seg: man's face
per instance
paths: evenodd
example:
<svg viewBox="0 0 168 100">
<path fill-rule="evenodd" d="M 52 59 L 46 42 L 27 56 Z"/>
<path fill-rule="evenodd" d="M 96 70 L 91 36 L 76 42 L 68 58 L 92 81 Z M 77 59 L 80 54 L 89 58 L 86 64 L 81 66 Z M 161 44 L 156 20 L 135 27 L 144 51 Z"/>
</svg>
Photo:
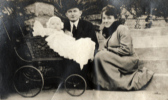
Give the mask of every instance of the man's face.
<svg viewBox="0 0 168 100">
<path fill-rule="evenodd" d="M 81 16 L 82 15 L 82 11 L 77 8 L 72 8 L 68 10 L 67 10 L 66 14 L 65 14 L 68 19 L 73 22 L 77 21 Z"/>
</svg>

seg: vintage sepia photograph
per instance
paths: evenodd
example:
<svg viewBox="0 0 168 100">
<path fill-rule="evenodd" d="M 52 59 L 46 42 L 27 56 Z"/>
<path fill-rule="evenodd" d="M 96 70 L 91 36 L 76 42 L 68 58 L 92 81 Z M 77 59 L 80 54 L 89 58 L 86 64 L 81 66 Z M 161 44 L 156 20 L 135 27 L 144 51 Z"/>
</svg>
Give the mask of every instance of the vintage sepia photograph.
<svg viewBox="0 0 168 100">
<path fill-rule="evenodd" d="M 0 0 L 0 100 L 168 100 L 168 46 L 168 0 Z"/>
</svg>

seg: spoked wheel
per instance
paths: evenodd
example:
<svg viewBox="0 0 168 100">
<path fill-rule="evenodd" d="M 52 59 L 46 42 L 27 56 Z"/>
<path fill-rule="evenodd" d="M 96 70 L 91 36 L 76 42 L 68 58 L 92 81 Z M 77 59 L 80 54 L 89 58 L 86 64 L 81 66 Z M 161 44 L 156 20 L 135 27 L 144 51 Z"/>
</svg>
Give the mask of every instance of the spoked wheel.
<svg viewBox="0 0 168 100">
<path fill-rule="evenodd" d="M 65 81 L 64 85 L 67 92 L 69 94 L 72 96 L 78 96 L 82 95 L 85 91 L 87 86 L 85 79 L 81 76 L 77 74 L 73 74 L 69 76 L 68 76 Z"/>
<path fill-rule="evenodd" d="M 26 65 L 28 66 L 24 66 L 18 69 L 15 73 L 13 83 L 15 89 L 21 96 L 26 97 L 33 97 L 40 93 L 43 87 L 44 83 L 43 75 L 41 73 L 38 69 L 30 65 Z"/>
</svg>

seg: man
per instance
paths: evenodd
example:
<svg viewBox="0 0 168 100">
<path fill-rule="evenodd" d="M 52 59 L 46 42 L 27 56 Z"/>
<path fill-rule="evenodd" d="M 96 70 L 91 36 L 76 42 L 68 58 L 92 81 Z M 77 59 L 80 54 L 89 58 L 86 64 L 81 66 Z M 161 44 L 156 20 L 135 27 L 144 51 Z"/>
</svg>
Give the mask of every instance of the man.
<svg viewBox="0 0 168 100">
<path fill-rule="evenodd" d="M 92 23 L 86 21 L 81 19 L 80 18 L 82 14 L 82 9 L 81 5 L 77 4 L 75 1 L 71 0 L 66 0 L 69 1 L 64 4 L 68 4 L 66 6 L 65 16 L 69 19 L 64 22 L 64 31 L 67 32 L 65 31 L 69 31 L 71 32 L 73 37 L 76 39 L 84 38 L 88 37 L 91 38 L 92 41 L 95 42 L 96 46 L 95 44 L 95 54 L 97 51 L 99 46 L 98 43 L 95 31 L 93 26 Z M 79 64 L 78 65 L 75 61 L 69 60 L 64 61 L 66 62 L 66 68 L 64 72 L 64 74 L 74 73 L 78 73 L 80 69 Z M 82 71 L 83 75 L 83 76 L 87 82 L 89 86 L 88 77 L 88 75 L 91 75 L 87 73 L 91 73 L 91 71 L 93 67 L 93 62 L 91 61 L 89 61 L 87 65 L 85 65 Z M 88 87 L 92 88 L 91 86 Z"/>
<path fill-rule="evenodd" d="M 70 0 L 70 2 L 68 4 L 66 9 L 65 14 L 68 19 L 68 21 L 67 19 L 64 23 L 64 30 L 67 31 L 71 31 L 69 32 L 73 33 L 73 37 L 77 39 L 88 37 L 90 37 L 92 40 L 93 41 L 96 43 L 96 49 L 98 49 L 98 43 L 95 31 L 93 25 L 91 23 L 84 20 L 81 20 L 80 18 L 82 14 L 82 7 L 72 0 Z"/>
</svg>

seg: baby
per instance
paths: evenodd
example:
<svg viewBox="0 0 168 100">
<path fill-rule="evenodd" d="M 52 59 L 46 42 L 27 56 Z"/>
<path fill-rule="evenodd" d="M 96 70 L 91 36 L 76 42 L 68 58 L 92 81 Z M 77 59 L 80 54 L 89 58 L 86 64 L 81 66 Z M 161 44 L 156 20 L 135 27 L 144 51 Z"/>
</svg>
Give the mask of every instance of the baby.
<svg viewBox="0 0 168 100">
<path fill-rule="evenodd" d="M 65 32 L 61 29 L 63 29 L 63 23 L 59 17 L 54 16 L 50 18 L 46 24 L 47 28 L 44 28 L 40 22 L 36 21 L 35 21 L 33 29 L 34 29 L 33 36 L 43 36 L 41 37 L 47 36 L 45 40 L 46 40 L 49 47 L 59 54 L 59 55 L 65 57 L 63 58 L 71 59 L 75 61 L 80 64 L 80 68 L 83 69 L 83 65 L 87 64 L 87 63 L 89 59 L 93 59 L 94 55 L 95 43 L 89 38 L 83 38 L 76 40 L 72 37 L 72 33 L 67 31 L 68 32 Z"/>
<path fill-rule="evenodd" d="M 63 23 L 59 17 L 54 16 L 50 18 L 46 24 L 47 28 L 54 29 L 58 30 L 56 31 L 61 31 L 62 30 L 64 25 L 63 24 Z"/>
<path fill-rule="evenodd" d="M 33 35 L 34 36 L 40 36 L 45 37 L 43 36 L 48 36 L 56 32 L 58 33 L 62 33 L 63 34 L 64 33 L 62 29 L 63 29 L 64 25 L 60 18 L 56 16 L 51 17 L 49 20 L 48 20 L 46 24 L 46 28 L 44 28 L 42 24 L 38 21 L 35 21 L 33 29 L 34 30 Z M 65 34 L 72 36 L 72 33 L 67 31 L 66 30 Z"/>
</svg>

